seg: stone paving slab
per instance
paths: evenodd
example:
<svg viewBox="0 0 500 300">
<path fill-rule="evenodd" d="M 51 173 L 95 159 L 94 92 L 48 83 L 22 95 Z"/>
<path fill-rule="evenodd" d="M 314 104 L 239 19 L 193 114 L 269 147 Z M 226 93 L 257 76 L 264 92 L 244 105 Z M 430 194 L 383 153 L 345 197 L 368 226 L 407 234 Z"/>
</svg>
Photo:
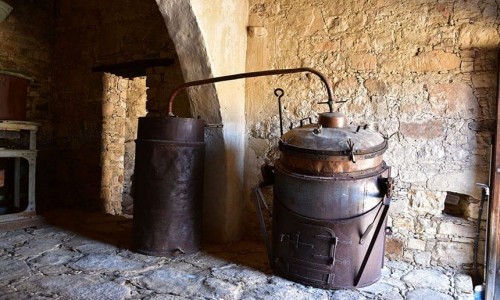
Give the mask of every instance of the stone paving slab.
<svg viewBox="0 0 500 300">
<path fill-rule="evenodd" d="M 231 245 L 204 245 L 203 251 L 190 255 L 182 255 L 169 258 L 147 256 L 130 251 L 130 221 L 113 217 L 107 219 L 101 215 L 87 215 L 79 213 L 71 213 L 69 221 L 56 214 L 54 224 L 40 229 L 29 228 L 0 233 L 0 299 L 149 299 L 312 299 L 316 300 L 343 299 L 465 299 L 473 299 L 471 277 L 441 268 L 420 268 L 400 261 L 386 261 L 381 280 L 371 286 L 354 290 L 324 290 L 301 285 L 273 275 L 268 265 L 264 245 L 252 242 L 242 242 Z M 68 218 L 68 212 L 62 215 Z"/>
</svg>

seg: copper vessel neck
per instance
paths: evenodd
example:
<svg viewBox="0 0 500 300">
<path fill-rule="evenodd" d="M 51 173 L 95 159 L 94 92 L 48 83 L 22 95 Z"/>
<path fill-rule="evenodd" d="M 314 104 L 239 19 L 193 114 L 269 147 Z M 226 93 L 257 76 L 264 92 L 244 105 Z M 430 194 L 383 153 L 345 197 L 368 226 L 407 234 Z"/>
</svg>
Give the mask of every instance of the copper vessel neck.
<svg viewBox="0 0 500 300">
<path fill-rule="evenodd" d="M 339 112 L 325 112 L 327 113 L 323 113 L 319 114 L 319 118 L 318 123 L 322 125 L 323 127 L 328 128 L 341 128 L 345 127 L 346 123 L 346 119 L 345 115 Z"/>
</svg>

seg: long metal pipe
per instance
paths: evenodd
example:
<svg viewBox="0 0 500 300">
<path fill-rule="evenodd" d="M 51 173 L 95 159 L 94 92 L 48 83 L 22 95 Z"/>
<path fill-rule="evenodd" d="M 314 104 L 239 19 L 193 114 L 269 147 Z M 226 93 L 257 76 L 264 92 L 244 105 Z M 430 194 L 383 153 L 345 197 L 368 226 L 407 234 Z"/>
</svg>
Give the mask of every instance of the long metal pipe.
<svg viewBox="0 0 500 300">
<path fill-rule="evenodd" d="M 325 85 L 326 89 L 327 89 L 328 99 L 327 103 L 329 107 L 330 112 L 333 112 L 333 91 L 332 87 L 325 76 L 320 72 L 314 69 L 310 68 L 293 68 L 291 69 L 281 69 L 261 71 L 236 74 L 195 81 L 187 82 L 183 84 L 177 86 L 171 93 L 169 97 L 168 114 L 170 116 L 174 116 L 173 111 L 173 102 L 178 93 L 183 90 L 189 87 L 196 86 L 224 81 L 228 81 L 245 78 L 257 77 L 275 75 L 295 73 L 304 72 L 309 72 L 314 74 L 318 76 Z"/>
</svg>

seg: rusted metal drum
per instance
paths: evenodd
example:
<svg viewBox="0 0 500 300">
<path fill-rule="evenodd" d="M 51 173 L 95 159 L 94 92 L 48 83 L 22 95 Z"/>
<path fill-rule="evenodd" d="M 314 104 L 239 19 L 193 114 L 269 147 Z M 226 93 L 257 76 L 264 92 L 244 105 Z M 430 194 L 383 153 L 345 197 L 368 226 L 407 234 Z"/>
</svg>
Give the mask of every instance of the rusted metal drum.
<svg viewBox="0 0 500 300">
<path fill-rule="evenodd" d="M 292 129 L 281 137 L 280 144 L 281 157 L 274 165 L 274 193 L 272 217 L 272 266 L 277 275 L 308 285 L 330 289 L 362 287 L 373 283 L 380 278 L 383 264 L 386 232 L 386 218 L 390 200 L 391 188 L 390 169 L 381 158 L 387 147 L 386 138 L 365 126 L 347 126 L 345 118 L 341 113 L 325 113 L 320 115 L 318 124 L 312 124 Z"/>
<path fill-rule="evenodd" d="M 26 99 L 29 81 L 25 78 L 17 76 L 8 75 L 0 73 L 0 120 L 26 120 Z"/>
<path fill-rule="evenodd" d="M 301 174 L 292 172 L 283 166 L 281 162 L 277 161 L 275 165 L 275 181 L 274 190 L 275 194 L 279 196 L 280 201 L 289 209 L 305 217 L 314 218 L 324 220 L 333 220 L 350 218 L 368 212 L 378 205 L 384 195 L 380 185 L 379 178 L 388 176 L 388 168 L 384 162 L 377 168 L 369 173 L 357 174 L 353 172 L 326 177 L 320 177 Z M 336 201 L 331 201 L 334 196 Z"/>
<path fill-rule="evenodd" d="M 136 143 L 136 156 L 134 178 L 134 201 L 133 234 L 134 249 L 139 252 L 150 255 L 159 256 L 167 256 L 177 253 L 194 253 L 200 249 L 201 239 L 201 226 L 204 156 L 204 121 L 199 119 L 171 117 L 139 117 L 138 136 Z"/>
</svg>

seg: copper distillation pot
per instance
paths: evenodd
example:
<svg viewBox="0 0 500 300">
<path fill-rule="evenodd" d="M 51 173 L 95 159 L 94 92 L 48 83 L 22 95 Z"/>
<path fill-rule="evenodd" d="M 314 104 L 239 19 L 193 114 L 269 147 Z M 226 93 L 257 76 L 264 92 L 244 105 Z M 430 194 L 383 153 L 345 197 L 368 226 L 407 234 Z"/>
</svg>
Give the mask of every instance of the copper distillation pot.
<svg viewBox="0 0 500 300">
<path fill-rule="evenodd" d="M 307 285 L 329 289 L 362 287 L 372 284 L 380 278 L 384 260 L 385 236 L 392 232 L 387 225 L 387 215 L 393 191 L 393 179 L 390 175 L 390 169 L 381 157 L 388 147 L 387 138 L 364 125 L 350 125 L 342 113 L 333 111 L 332 89 L 325 79 L 325 84 L 328 94 L 328 112 L 320 113 L 317 123 L 312 123 L 310 118 L 303 119 L 295 126 L 291 124 L 288 132 L 283 133 L 282 98 L 285 94 L 281 88 L 274 91 L 278 99 L 281 136 L 279 142 L 280 157 L 273 165 L 262 166 L 263 181 L 255 189 L 255 202 L 262 234 L 265 240 L 270 264 L 275 273 L 285 278 Z M 261 207 L 267 208 L 272 214 L 272 233 L 269 239 Z M 260 188 L 273 185 L 272 212 Z"/>
<path fill-rule="evenodd" d="M 172 111 L 174 98 L 181 90 L 193 86 L 244 78 L 306 72 L 316 74 L 324 84 L 328 98 L 325 102 L 330 110 L 320 114 L 317 123 L 308 118 L 289 128 L 288 132 L 284 133 L 281 101 L 284 93 L 281 89 L 274 90 L 278 100 L 281 136 L 279 143 L 280 157 L 273 165 L 262 166 L 263 181 L 255 189 L 255 202 L 262 234 L 265 240 L 270 264 L 276 274 L 303 284 L 329 289 L 361 287 L 374 283 L 380 278 L 384 259 L 385 237 L 390 231 L 386 224 L 393 187 L 390 169 L 381 157 L 387 148 L 387 138 L 363 125 L 350 125 L 343 114 L 333 111 L 333 89 L 324 75 L 311 67 L 243 73 L 190 82 L 178 86 L 170 95 L 168 116 L 147 120 L 139 120 L 139 127 L 136 164 L 136 193 L 134 207 L 134 241 L 136 249 L 141 252 L 156 255 L 168 255 L 175 252 L 191 253 L 200 249 L 203 159 L 203 127 L 207 125 L 200 119 L 175 117 Z M 271 239 L 265 226 L 262 207 L 269 207 L 262 193 L 262 187 L 273 185 Z M 148 147 L 139 146 L 143 138 Z M 154 178 L 138 175 L 155 174 Z M 182 153 L 181 160 L 172 161 Z"/>
</svg>

